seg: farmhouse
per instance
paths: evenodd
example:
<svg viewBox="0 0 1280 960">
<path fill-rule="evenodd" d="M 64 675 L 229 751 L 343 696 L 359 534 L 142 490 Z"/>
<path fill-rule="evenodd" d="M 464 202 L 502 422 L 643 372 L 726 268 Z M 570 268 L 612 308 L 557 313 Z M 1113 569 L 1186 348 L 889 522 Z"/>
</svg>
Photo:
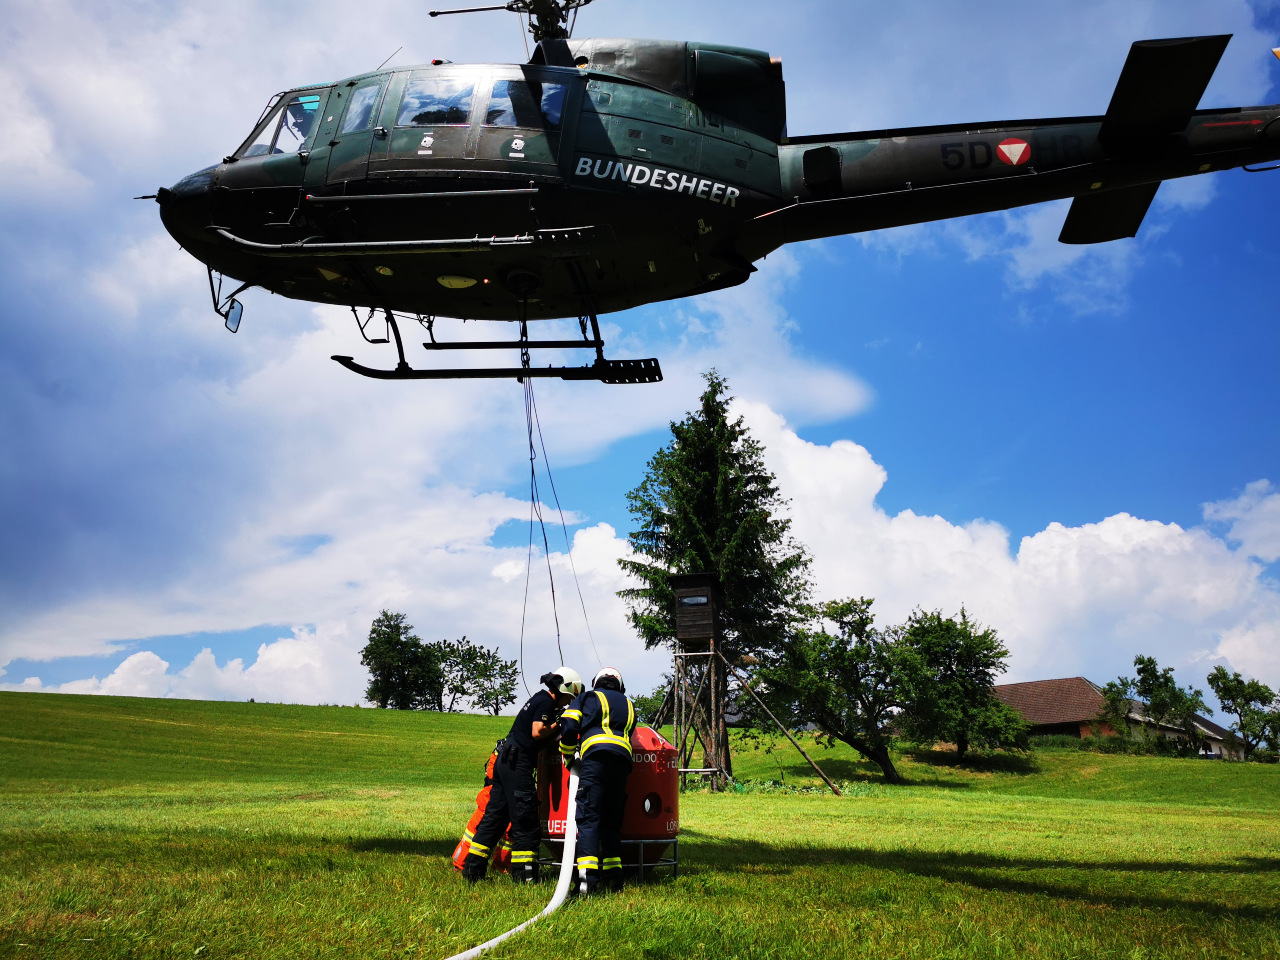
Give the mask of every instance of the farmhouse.
<svg viewBox="0 0 1280 960">
<path fill-rule="evenodd" d="M 1099 720 L 1106 703 L 1099 686 L 1082 677 L 997 685 L 993 689 L 993 694 L 1032 724 L 1031 735 L 1064 734 L 1083 738 L 1093 734 L 1095 727 L 1102 736 L 1115 735 L 1116 731 L 1109 725 Z M 1230 731 L 1199 715 L 1195 715 L 1194 722 L 1204 742 L 1200 752 L 1205 756 L 1243 757 Z M 1145 703 L 1130 700 L 1130 709 L 1126 719 L 1131 729 L 1139 726 L 1156 727 L 1145 713 Z M 1160 734 L 1175 739 L 1185 739 L 1185 733 L 1179 728 L 1164 724 L 1157 726 Z"/>
</svg>

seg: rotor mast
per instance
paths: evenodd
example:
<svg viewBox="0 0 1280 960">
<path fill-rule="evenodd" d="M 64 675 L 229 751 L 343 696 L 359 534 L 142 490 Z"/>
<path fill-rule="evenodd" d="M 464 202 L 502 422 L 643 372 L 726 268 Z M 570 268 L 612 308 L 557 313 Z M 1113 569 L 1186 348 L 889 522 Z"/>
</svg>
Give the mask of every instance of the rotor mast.
<svg viewBox="0 0 1280 960">
<path fill-rule="evenodd" d="M 441 15 L 503 10 L 526 15 L 529 19 L 529 29 L 536 43 L 545 40 L 569 39 L 572 27 L 567 25 L 570 14 L 591 2 L 591 0 L 510 0 L 501 5 L 430 11 L 428 16 L 435 17 Z"/>
</svg>

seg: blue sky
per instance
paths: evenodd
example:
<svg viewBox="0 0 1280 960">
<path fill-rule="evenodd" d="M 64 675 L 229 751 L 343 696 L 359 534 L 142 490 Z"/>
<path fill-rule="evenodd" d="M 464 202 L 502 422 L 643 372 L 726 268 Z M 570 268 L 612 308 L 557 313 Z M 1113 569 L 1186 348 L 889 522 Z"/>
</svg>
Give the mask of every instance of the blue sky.
<svg viewBox="0 0 1280 960">
<path fill-rule="evenodd" d="M 426 21 L 415 1 L 372 3 L 357 21 L 342 4 L 243 2 L 211 8 L 193 4 L 16 3 L 0 46 L 0 81 L 12 93 L 18 137 L 0 147 L 1 430 L 0 687 L 352 703 L 363 690 L 357 651 L 378 608 L 404 609 L 424 637 L 467 635 L 516 656 L 528 514 L 520 396 L 515 384 L 383 384 L 346 375 L 327 356 L 358 351 L 349 317 L 253 292 L 234 338 L 210 311 L 202 270 L 162 232 L 153 203 L 131 201 L 229 152 L 276 89 L 366 71 L 403 43 L 395 62 L 520 60 L 521 34 L 503 14 Z M 628 523 L 623 496 L 698 391 L 698 374 L 713 364 L 728 376 L 793 505 L 797 533 L 813 550 L 818 593 L 875 595 L 884 618 L 963 603 L 1007 640 L 1012 679 L 1081 674 L 1102 682 L 1152 653 L 1195 684 L 1219 661 L 1280 686 L 1280 438 L 1276 277 L 1280 178 L 1235 171 L 1164 185 L 1138 239 L 1079 249 L 1056 244 L 1065 203 L 806 244 L 773 254 L 745 287 L 604 317 L 613 355 L 661 356 L 668 379 L 654 388 L 540 383 L 540 408 L 597 647 L 647 688 L 666 666 L 630 637 L 614 594 Z M 793 134 L 944 122 L 1102 113 L 1133 39 L 1234 32 L 1203 106 L 1280 101 L 1280 11 L 1241 1 L 1001 4 L 953 10 L 933 4 L 796 3 L 781 21 L 775 4 L 599 1 L 582 13 L 577 35 L 691 38 L 765 48 L 784 59 Z M 525 654 L 531 676 L 557 657 L 545 597 L 535 596 Z M 563 610 L 565 656 L 588 671 L 596 663 L 579 617 Z"/>
</svg>

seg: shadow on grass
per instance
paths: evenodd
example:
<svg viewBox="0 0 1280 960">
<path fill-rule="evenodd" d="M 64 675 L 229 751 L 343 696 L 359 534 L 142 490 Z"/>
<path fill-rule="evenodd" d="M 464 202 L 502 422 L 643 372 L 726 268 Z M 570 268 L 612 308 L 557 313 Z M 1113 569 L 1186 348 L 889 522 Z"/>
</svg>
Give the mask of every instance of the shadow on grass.
<svg viewBox="0 0 1280 960">
<path fill-rule="evenodd" d="M 436 856 L 451 857 L 458 841 L 454 839 L 417 839 L 402 837 L 374 837 L 350 841 L 347 846 L 352 852 L 374 852 L 396 854 L 405 854 L 432 857 Z"/>
<path fill-rule="evenodd" d="M 785 874 L 800 866 L 861 866 L 955 883 L 985 890 L 1053 898 L 1121 908 L 1186 910 L 1214 917 L 1280 922 L 1280 904 L 1231 906 L 1196 898 L 1196 893 L 1214 889 L 1213 875 L 1271 875 L 1280 870 L 1280 857 L 1248 856 L 1229 863 L 1206 864 L 1175 861 L 1140 860 L 1096 862 L 1048 858 L 1008 857 L 979 853 L 956 853 L 909 850 L 836 849 L 813 846 L 778 846 L 756 841 L 728 840 L 682 828 L 682 873 L 718 872 L 758 874 L 762 872 Z M 1166 893 L 1116 892 L 1086 888 L 1086 881 L 1071 878 L 1071 871 L 1116 873 L 1117 883 L 1123 883 L 1122 873 L 1170 874 Z M 1050 876 L 1028 877 L 1026 871 L 1050 872 Z"/>
<path fill-rule="evenodd" d="M 887 785 L 882 771 L 878 766 L 870 762 L 839 758 L 824 758 L 815 756 L 819 766 L 832 780 L 881 785 Z M 944 789 L 966 790 L 971 789 L 971 784 L 961 781 L 928 777 L 911 777 L 898 765 L 898 773 L 903 779 L 900 785 L 934 787 Z M 788 781 L 802 781 L 808 784 L 818 782 L 812 768 L 800 761 L 782 766 Z"/>
<path fill-rule="evenodd" d="M 1024 776 L 1041 772 L 1033 756 L 1013 753 L 971 754 L 962 757 L 954 751 L 923 748 L 915 748 L 904 751 L 904 755 L 916 763 L 934 767 L 955 769 L 973 773 L 1000 773 Z"/>
</svg>

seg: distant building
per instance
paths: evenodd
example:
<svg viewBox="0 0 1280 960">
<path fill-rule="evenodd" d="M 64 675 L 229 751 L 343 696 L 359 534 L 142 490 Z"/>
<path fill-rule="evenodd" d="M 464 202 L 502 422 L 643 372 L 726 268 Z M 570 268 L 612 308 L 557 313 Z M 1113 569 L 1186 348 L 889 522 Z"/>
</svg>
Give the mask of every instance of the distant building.
<svg viewBox="0 0 1280 960">
<path fill-rule="evenodd" d="M 1083 677 L 1076 677 L 998 685 L 993 688 L 994 695 L 1032 724 L 1030 735 L 1063 734 L 1082 738 L 1093 735 L 1095 728 L 1103 736 L 1115 735 L 1116 730 L 1099 719 L 1107 704 L 1100 687 Z M 1241 759 L 1243 755 L 1230 731 L 1199 715 L 1195 715 L 1194 722 L 1204 742 L 1200 752 L 1205 756 L 1225 756 Z M 1144 703 L 1130 700 L 1130 710 L 1126 718 L 1131 728 L 1138 726 L 1157 727 L 1146 715 Z M 1187 739 L 1184 730 L 1167 724 L 1160 724 L 1157 728 L 1161 734 L 1172 739 Z"/>
</svg>

